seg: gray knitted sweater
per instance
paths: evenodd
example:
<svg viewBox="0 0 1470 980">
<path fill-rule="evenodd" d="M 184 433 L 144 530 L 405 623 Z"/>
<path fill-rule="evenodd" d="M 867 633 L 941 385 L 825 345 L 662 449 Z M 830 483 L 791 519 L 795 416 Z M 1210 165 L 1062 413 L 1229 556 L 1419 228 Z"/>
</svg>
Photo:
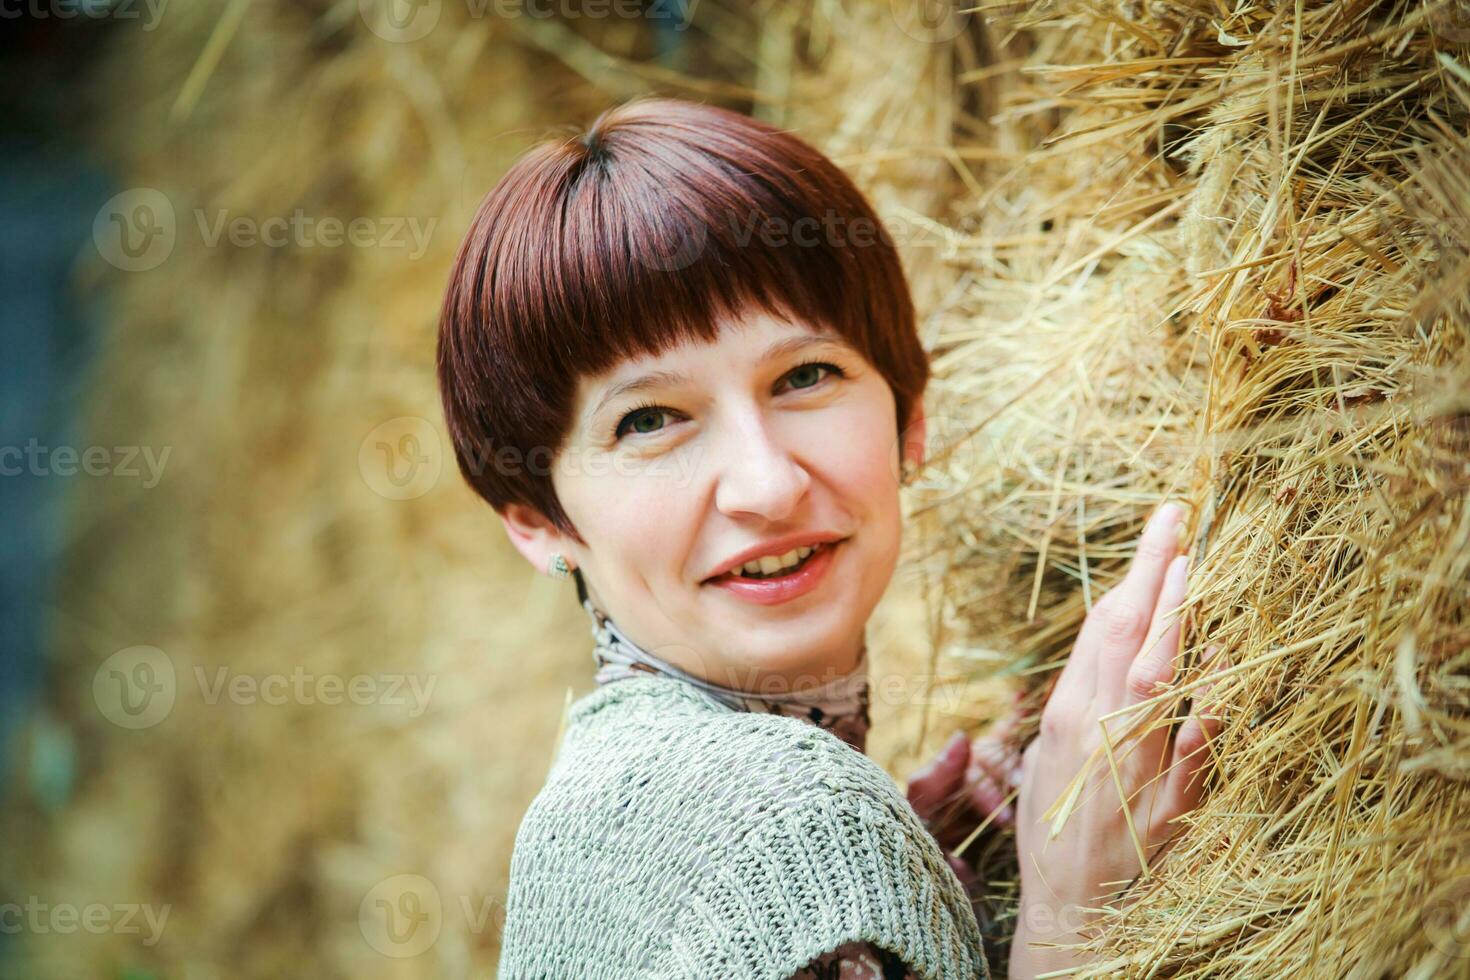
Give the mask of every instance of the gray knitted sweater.
<svg viewBox="0 0 1470 980">
<path fill-rule="evenodd" d="M 977 922 L 960 883 L 896 784 L 877 764 L 829 732 L 795 718 L 736 711 L 676 679 L 651 675 L 601 687 L 572 704 L 549 776 L 516 832 L 499 973 L 502 980 L 676 980 L 785 980 L 816 957 L 845 943 L 866 940 L 898 954 L 920 980 L 971 980 L 988 977 Z"/>
</svg>

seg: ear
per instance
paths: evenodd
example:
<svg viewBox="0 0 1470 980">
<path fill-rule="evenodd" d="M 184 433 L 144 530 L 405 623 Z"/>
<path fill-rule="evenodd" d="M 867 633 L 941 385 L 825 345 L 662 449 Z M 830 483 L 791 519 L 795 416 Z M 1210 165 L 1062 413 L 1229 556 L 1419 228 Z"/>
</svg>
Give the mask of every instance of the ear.
<svg viewBox="0 0 1470 980">
<path fill-rule="evenodd" d="M 903 431 L 900 449 L 901 453 L 901 462 L 909 462 L 916 468 L 924 461 L 926 444 L 926 417 L 921 397 L 915 400 L 908 422 Z"/>
<path fill-rule="evenodd" d="M 561 553 L 570 568 L 576 569 L 578 562 L 573 556 L 575 543 L 559 531 L 547 518 L 534 508 L 521 504 L 509 504 L 499 515 L 511 542 L 539 573 L 548 574 L 549 561 L 553 553 Z"/>
</svg>

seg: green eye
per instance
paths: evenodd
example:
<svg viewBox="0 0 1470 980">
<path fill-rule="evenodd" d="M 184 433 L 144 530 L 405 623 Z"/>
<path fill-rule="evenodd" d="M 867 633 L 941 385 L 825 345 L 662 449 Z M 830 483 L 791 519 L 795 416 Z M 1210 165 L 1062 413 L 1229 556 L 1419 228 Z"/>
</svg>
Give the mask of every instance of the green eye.
<svg viewBox="0 0 1470 980">
<path fill-rule="evenodd" d="M 807 388 L 815 386 L 826 376 L 821 373 L 822 369 L 841 378 L 845 373 L 836 365 L 825 362 L 808 362 L 798 366 L 788 373 L 787 378 L 791 380 L 793 388 Z"/>
<path fill-rule="evenodd" d="M 633 425 L 633 430 L 643 433 L 654 431 L 663 426 L 660 425 L 650 427 L 642 424 L 644 421 L 661 419 L 663 413 L 651 410 L 642 413 L 635 417 Z"/>
<path fill-rule="evenodd" d="M 643 424 L 650 420 L 657 421 L 667 414 L 667 410 L 652 405 L 638 407 L 623 416 L 616 429 L 615 436 L 620 438 L 629 431 L 633 431 L 639 434 L 647 434 L 655 432 L 663 428 L 662 424 L 647 425 Z"/>
<path fill-rule="evenodd" d="M 803 365 L 792 372 L 791 376 L 793 387 L 801 388 L 809 387 L 819 381 L 821 377 L 818 365 Z M 800 379 L 807 379 L 811 379 L 805 382 Z"/>
</svg>

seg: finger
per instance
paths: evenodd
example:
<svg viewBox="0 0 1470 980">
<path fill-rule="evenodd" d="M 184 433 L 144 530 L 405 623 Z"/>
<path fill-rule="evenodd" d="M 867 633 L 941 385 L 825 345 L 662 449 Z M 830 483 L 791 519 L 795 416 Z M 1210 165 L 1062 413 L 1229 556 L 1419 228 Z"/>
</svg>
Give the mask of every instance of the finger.
<svg viewBox="0 0 1470 980">
<path fill-rule="evenodd" d="M 970 762 L 966 775 L 966 790 L 971 808 L 983 819 L 995 815 L 993 822 L 1007 824 L 1014 816 L 1006 801 L 1012 789 L 1012 774 L 1020 763 L 1020 753 L 1014 746 L 989 736 L 971 742 Z"/>
<path fill-rule="evenodd" d="M 1071 653 L 1056 686 L 1065 688 L 1067 698 L 1071 703 L 1085 706 L 1091 704 L 1097 695 L 1098 660 L 1110 630 L 1116 629 L 1114 608 L 1125 598 L 1125 587 L 1128 583 L 1125 576 L 1125 581 L 1103 595 L 1092 607 L 1085 619 Z M 1152 516 L 1150 527 L 1161 519 L 1168 519 L 1174 504 L 1167 504 Z M 1138 554 L 1130 568 L 1130 574 L 1138 568 Z M 1147 542 L 1142 542 L 1138 551 L 1142 552 Z"/>
<path fill-rule="evenodd" d="M 970 769 L 983 768 L 991 775 L 1003 780 L 1012 768 L 1019 760 L 1022 746 L 1010 735 L 987 735 L 973 740 L 970 749 Z"/>
<path fill-rule="evenodd" d="M 1096 655 L 1100 645 L 1100 633 L 1105 616 L 1103 610 L 1109 605 L 1106 593 L 1087 612 L 1072 649 L 1048 697 L 1054 696 L 1061 690 L 1064 699 L 1074 704 L 1085 706 L 1091 703 L 1096 693 Z"/>
<path fill-rule="evenodd" d="M 1133 705 L 1153 697 L 1174 678 L 1178 665 L 1182 633 L 1181 608 L 1187 594 L 1188 556 L 1178 555 L 1168 566 L 1148 636 L 1126 675 L 1124 706 Z"/>
<path fill-rule="evenodd" d="M 1222 707 L 1214 696 L 1214 690 L 1218 681 L 1210 681 L 1196 689 L 1190 714 L 1176 733 L 1170 768 L 1164 790 L 1162 811 L 1157 816 L 1166 822 L 1196 807 L 1202 798 L 1203 786 L 1213 757 L 1208 744 L 1219 731 L 1222 721 Z M 1210 675 L 1217 675 L 1230 664 L 1218 645 L 1212 645 L 1206 652 L 1204 662 Z"/>
<path fill-rule="evenodd" d="M 984 737 L 998 742 L 1002 742 L 1012 739 L 1020 729 L 1025 716 L 1023 705 L 1024 691 L 1017 691 L 1010 709 L 988 729 Z"/>
<path fill-rule="evenodd" d="M 969 737 L 962 731 L 956 731 L 934 760 L 910 775 L 907 790 L 907 798 L 918 816 L 928 819 L 934 815 L 941 804 L 961 785 L 969 758 Z"/>
<path fill-rule="evenodd" d="M 991 826 L 1008 827 L 1014 823 L 1015 811 L 1011 798 L 1015 790 L 1006 783 L 997 781 L 987 776 L 969 787 L 967 802 L 980 822 L 988 821 Z"/>
<path fill-rule="evenodd" d="M 1034 776 L 1030 784 L 1026 782 L 1029 773 L 1035 773 L 1036 761 L 1039 750 L 1040 738 L 1031 741 L 1023 751 L 1018 784 L 1021 788 L 1016 802 L 1017 820 L 1024 822 L 1033 822 L 1035 805 L 1031 802 L 1035 792 L 1027 792 L 1035 788 Z"/>
<path fill-rule="evenodd" d="M 1171 501 L 1155 512 L 1142 535 L 1129 571 L 1124 580 L 1105 597 L 1098 637 L 1096 701 L 1102 714 L 1122 706 L 1125 694 L 1127 673 L 1145 640 L 1148 627 L 1154 617 L 1168 566 L 1178 550 L 1178 526 L 1184 510 Z"/>
</svg>

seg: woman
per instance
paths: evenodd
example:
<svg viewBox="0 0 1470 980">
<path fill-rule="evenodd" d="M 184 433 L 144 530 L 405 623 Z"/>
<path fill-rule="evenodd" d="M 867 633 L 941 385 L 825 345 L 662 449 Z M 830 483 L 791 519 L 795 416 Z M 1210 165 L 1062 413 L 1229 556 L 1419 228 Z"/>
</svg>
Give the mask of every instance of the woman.
<svg viewBox="0 0 1470 980">
<path fill-rule="evenodd" d="M 532 148 L 485 197 L 459 252 L 443 305 L 438 366 L 446 416 L 462 475 L 498 513 L 514 546 L 541 571 L 573 576 L 593 629 L 598 688 L 571 706 L 553 767 L 516 834 L 502 950 L 502 977 L 949 977 L 988 976 L 975 916 L 955 869 L 925 825 L 940 799 L 965 794 L 987 812 L 999 800 L 960 738 L 903 794 L 863 752 L 867 725 L 866 621 L 890 582 L 901 546 L 900 478 L 922 462 L 927 361 L 896 252 L 864 198 L 834 164 L 791 134 L 734 112 L 676 100 L 647 98 L 605 112 L 585 134 Z M 1185 596 L 1185 563 L 1176 557 L 1179 509 L 1166 506 L 1149 526 L 1128 577 L 1091 612 L 1022 763 L 1016 824 L 1023 897 L 1010 974 L 1023 977 L 1070 961 L 1042 944 L 1077 941 L 1081 911 L 1139 872 L 1139 853 L 1114 793 L 1083 793 L 1062 834 L 1046 843 L 1045 811 L 1094 749 L 1099 716 L 1148 696 L 1173 674 L 1180 636 L 1165 617 Z M 1142 844 L 1152 853 L 1198 796 L 1211 718 L 1191 715 L 1171 742 L 1164 728 L 1119 765 Z"/>
</svg>

